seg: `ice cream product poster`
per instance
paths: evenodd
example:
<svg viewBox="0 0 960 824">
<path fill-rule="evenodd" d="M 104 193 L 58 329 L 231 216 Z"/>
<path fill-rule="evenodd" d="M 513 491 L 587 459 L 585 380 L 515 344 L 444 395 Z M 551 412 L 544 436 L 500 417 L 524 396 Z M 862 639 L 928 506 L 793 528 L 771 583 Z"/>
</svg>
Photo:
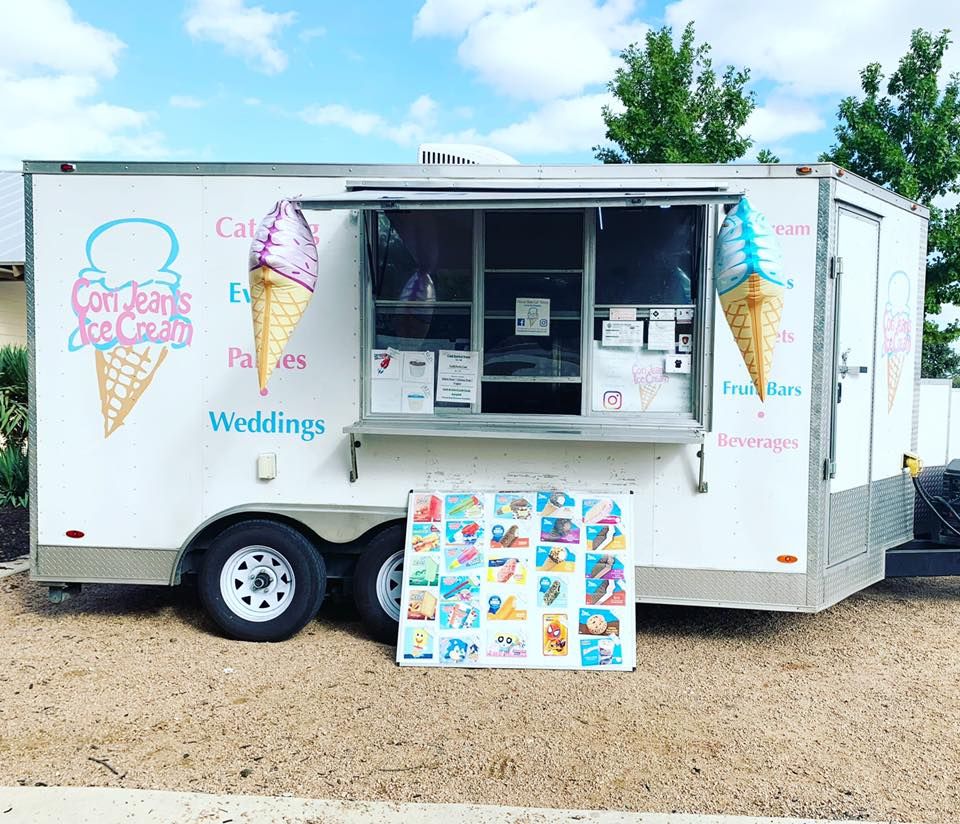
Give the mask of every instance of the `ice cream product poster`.
<svg viewBox="0 0 960 824">
<path fill-rule="evenodd" d="M 398 663 L 404 666 L 629 670 L 635 669 L 635 587 L 631 495 L 626 492 L 612 494 L 564 489 L 466 490 L 414 490 L 409 499 L 397 657 Z"/>
</svg>

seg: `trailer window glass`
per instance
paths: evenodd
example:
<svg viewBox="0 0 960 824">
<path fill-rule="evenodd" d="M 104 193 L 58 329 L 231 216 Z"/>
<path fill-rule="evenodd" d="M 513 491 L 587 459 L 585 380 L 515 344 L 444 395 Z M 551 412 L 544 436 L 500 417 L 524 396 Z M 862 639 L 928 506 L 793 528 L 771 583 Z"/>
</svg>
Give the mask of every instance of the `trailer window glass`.
<svg viewBox="0 0 960 824">
<path fill-rule="evenodd" d="M 702 207 L 688 206 L 606 209 L 597 213 L 596 248 L 596 279 L 595 300 L 598 305 L 664 305 L 693 304 L 696 300 L 697 278 L 695 268 L 699 261 L 700 233 L 698 225 Z"/>
<path fill-rule="evenodd" d="M 583 211 L 530 212 L 515 211 L 487 212 L 484 217 L 483 328 L 483 363 L 481 411 L 520 414 L 581 414 L 581 325 L 584 278 Z"/>
<path fill-rule="evenodd" d="M 703 348 L 696 334 L 705 327 L 698 308 L 706 277 L 708 208 L 695 205 L 623 207 L 583 208 L 406 210 L 367 213 L 365 227 L 371 307 L 367 341 L 378 351 L 433 352 L 433 386 L 435 415 L 454 415 L 458 421 L 472 415 L 516 415 L 521 430 L 523 417 L 577 416 L 606 424 L 640 424 L 653 427 L 688 426 L 696 422 L 701 408 Z M 441 392 L 440 351 L 474 351 L 477 369 L 475 392 L 453 383 L 455 359 L 446 358 Z M 390 404 L 383 401 L 388 388 L 378 384 L 376 404 L 368 385 L 369 414 L 411 414 L 397 390 Z M 470 400 L 448 401 L 451 395 Z"/>
<path fill-rule="evenodd" d="M 389 211 L 375 213 L 367 229 L 376 233 L 370 261 L 371 287 L 374 298 L 374 348 L 379 349 L 393 348 L 401 351 L 434 352 L 434 384 L 439 363 L 436 353 L 442 350 L 469 351 L 471 342 L 473 283 L 473 217 L 470 211 Z M 436 403 L 436 412 L 469 409 L 469 404 Z"/>
<path fill-rule="evenodd" d="M 376 259 L 372 274 L 374 295 L 377 300 L 425 301 L 470 301 L 472 296 L 473 240 L 472 214 L 468 211 L 388 211 L 378 213 Z"/>
</svg>

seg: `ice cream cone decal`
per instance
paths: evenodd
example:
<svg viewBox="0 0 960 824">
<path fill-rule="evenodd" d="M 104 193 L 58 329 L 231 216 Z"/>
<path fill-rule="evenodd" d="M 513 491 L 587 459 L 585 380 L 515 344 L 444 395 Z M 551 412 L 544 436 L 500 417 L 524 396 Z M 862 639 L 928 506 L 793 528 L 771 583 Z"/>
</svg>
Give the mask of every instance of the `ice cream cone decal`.
<svg viewBox="0 0 960 824">
<path fill-rule="evenodd" d="M 265 394 L 268 381 L 294 330 L 301 319 L 314 290 L 317 278 L 318 258 L 312 232 L 298 206 L 287 200 L 280 200 L 257 228 L 250 250 L 249 277 L 259 388 Z"/>
<path fill-rule="evenodd" d="M 762 214 L 755 210 L 744 197 L 723 221 L 717 240 L 715 258 L 715 283 L 722 308 L 758 395 L 764 401 L 783 309 L 784 283 L 781 271 L 781 256 L 776 239 Z"/>
<path fill-rule="evenodd" d="M 647 411 L 662 387 L 668 381 L 669 377 L 663 370 L 661 366 L 644 367 L 635 365 L 633 372 L 634 383 L 638 386 L 642 411 Z"/>
<path fill-rule="evenodd" d="M 157 370 L 163 362 L 167 354 L 166 348 L 156 345 L 139 345 L 127 347 L 118 346 L 106 351 L 96 351 L 96 366 L 105 437 L 109 437 L 124 421 L 149 386 Z"/>
<path fill-rule="evenodd" d="M 906 272 L 898 271 L 892 274 L 888 282 L 886 303 L 883 318 L 883 356 L 887 362 L 887 387 L 888 413 L 892 411 L 896 398 L 906 358 L 912 348 L 910 297 L 910 282 Z"/>
<path fill-rule="evenodd" d="M 79 320 L 68 341 L 68 349 L 75 352 L 88 347 L 93 349 L 104 437 L 109 437 L 125 424 L 142 399 L 171 350 L 191 346 L 194 329 L 189 317 L 193 301 L 192 295 L 181 290 L 181 275 L 171 268 L 179 254 L 179 241 L 170 225 L 148 218 L 122 218 L 100 225 L 89 235 L 86 246 L 87 266 L 81 270 L 73 284 L 71 307 Z"/>
</svg>

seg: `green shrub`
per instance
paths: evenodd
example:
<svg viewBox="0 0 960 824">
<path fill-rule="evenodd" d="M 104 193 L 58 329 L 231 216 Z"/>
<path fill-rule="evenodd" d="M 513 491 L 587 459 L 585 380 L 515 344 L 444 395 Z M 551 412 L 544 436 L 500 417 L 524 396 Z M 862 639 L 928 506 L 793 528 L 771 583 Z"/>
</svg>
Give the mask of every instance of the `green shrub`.
<svg viewBox="0 0 960 824">
<path fill-rule="evenodd" d="M 0 450 L 0 506 L 7 506 L 26 507 L 28 502 L 29 467 L 27 454 L 20 447 L 9 445 Z"/>
<path fill-rule="evenodd" d="M 26 506 L 28 502 L 29 465 L 28 456 L 28 355 L 25 346 L 0 346 L 0 437 L 3 447 L 0 451 L 0 505 Z"/>
</svg>

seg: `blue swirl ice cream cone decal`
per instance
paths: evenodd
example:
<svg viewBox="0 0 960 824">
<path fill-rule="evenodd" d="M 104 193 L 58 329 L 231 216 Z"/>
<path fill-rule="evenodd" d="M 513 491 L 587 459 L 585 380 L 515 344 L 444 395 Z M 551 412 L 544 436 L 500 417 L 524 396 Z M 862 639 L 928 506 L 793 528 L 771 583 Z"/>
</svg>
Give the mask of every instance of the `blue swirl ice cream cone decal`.
<svg viewBox="0 0 960 824">
<path fill-rule="evenodd" d="M 715 254 L 715 284 L 723 311 L 758 395 L 763 402 L 782 315 L 785 284 L 782 275 L 782 257 L 776 238 L 763 215 L 752 207 L 747 198 L 743 198 L 724 220 L 717 238 Z"/>
</svg>

